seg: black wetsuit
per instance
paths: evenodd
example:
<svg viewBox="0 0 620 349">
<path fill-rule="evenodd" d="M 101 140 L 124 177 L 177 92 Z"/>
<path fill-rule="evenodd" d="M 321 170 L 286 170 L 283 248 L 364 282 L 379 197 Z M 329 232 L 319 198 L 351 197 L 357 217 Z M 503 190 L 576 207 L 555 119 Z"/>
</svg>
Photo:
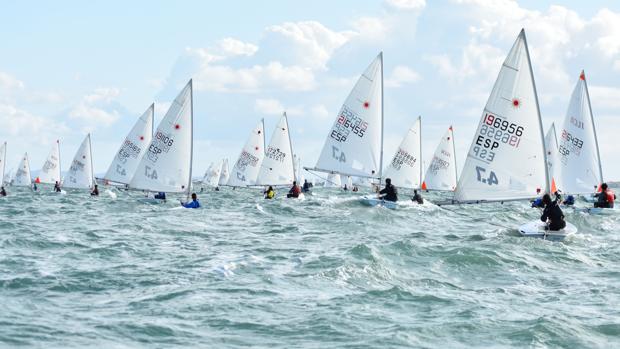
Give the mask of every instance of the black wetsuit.
<svg viewBox="0 0 620 349">
<path fill-rule="evenodd" d="M 541 217 L 541 221 L 545 222 L 550 221 L 549 226 L 549 230 L 556 231 L 560 230 L 566 227 L 566 223 L 564 219 L 564 216 L 562 211 L 556 202 L 552 202 L 544 208 L 543 213 Z"/>
<path fill-rule="evenodd" d="M 419 204 L 423 204 L 424 202 L 423 198 L 422 197 L 418 192 L 417 194 L 416 194 L 412 197 L 412 201 L 414 201 L 418 203 Z"/>
<path fill-rule="evenodd" d="M 398 200 L 397 195 L 397 191 L 396 187 L 390 184 L 389 185 L 385 185 L 387 186 L 378 193 L 380 194 L 384 194 L 383 199 L 387 201 L 391 201 L 395 202 Z"/>
<path fill-rule="evenodd" d="M 310 191 L 310 187 L 308 182 L 304 182 L 302 190 L 303 193 L 308 192 Z"/>
<path fill-rule="evenodd" d="M 0 196 L 7 196 L 7 193 L 3 187 L 2 190 L 0 192 Z"/>
</svg>

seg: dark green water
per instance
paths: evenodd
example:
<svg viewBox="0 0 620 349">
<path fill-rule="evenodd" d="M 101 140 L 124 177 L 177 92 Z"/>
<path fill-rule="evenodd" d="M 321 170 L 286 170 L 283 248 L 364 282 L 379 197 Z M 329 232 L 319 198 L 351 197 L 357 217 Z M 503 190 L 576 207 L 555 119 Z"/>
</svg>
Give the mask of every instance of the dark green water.
<svg viewBox="0 0 620 349">
<path fill-rule="evenodd" d="M 105 195 L 95 199 L 76 191 L 67 195 L 37 194 L 10 188 L 11 196 L 0 200 L 0 347 L 77 348 L 216 348 L 243 347 L 272 348 L 359 348 L 460 347 L 620 348 L 620 213 L 597 216 L 566 211 L 569 220 L 579 228 L 579 233 L 560 243 L 518 237 L 516 226 L 540 214 L 523 203 L 444 207 L 407 205 L 394 210 L 361 206 L 356 195 L 322 188 L 304 201 L 280 199 L 265 202 L 256 191 L 226 189 L 199 195 L 205 208 L 197 210 L 177 209 L 174 199 L 162 206 L 137 203 L 140 194 L 119 192 L 116 201 Z"/>
</svg>

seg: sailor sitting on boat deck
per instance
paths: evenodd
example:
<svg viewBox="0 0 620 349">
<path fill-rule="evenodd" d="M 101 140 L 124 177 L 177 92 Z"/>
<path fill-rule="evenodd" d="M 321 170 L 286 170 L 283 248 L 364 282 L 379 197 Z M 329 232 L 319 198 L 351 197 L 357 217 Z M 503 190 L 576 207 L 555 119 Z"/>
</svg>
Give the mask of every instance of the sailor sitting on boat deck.
<svg viewBox="0 0 620 349">
<path fill-rule="evenodd" d="M 565 222 L 563 213 L 556 201 L 552 200 L 549 194 L 545 194 L 542 199 L 542 201 L 545 206 L 543 212 L 541 216 L 541 221 L 549 223 L 545 226 L 545 230 L 557 231 L 562 229 L 566 227 L 566 222 Z"/>
<path fill-rule="evenodd" d="M 91 193 L 89 194 L 92 196 L 98 196 L 99 194 L 98 185 L 94 185 L 94 187 Z"/>
<path fill-rule="evenodd" d="M 298 186 L 296 181 L 294 181 L 293 184 L 292 188 L 290 189 L 288 195 L 287 193 L 287 198 L 298 198 L 301 191 L 300 187 Z"/>
<path fill-rule="evenodd" d="M 0 187 L 0 196 L 4 197 L 7 196 L 7 193 L 4 187 L 2 187 L 4 186 Z"/>
<path fill-rule="evenodd" d="M 302 188 L 302 192 L 306 193 L 310 191 L 310 185 L 307 180 L 304 180 L 304 183 Z"/>
<path fill-rule="evenodd" d="M 166 198 L 166 193 L 164 192 L 158 192 L 158 193 L 154 195 L 154 199 L 164 200 L 165 202 Z"/>
<path fill-rule="evenodd" d="M 575 202 L 574 196 L 572 195 L 568 195 L 564 201 L 562 203 L 566 206 L 573 206 Z"/>
<path fill-rule="evenodd" d="M 186 208 L 196 209 L 201 207 L 201 206 L 197 198 L 196 192 L 191 194 L 192 201 L 183 203 L 182 201 L 181 204 L 181 205 Z"/>
<path fill-rule="evenodd" d="M 423 198 L 422 198 L 421 194 L 419 194 L 417 190 L 414 189 L 414 194 L 411 200 L 418 203 L 419 204 L 423 204 L 424 202 Z"/>
<path fill-rule="evenodd" d="M 33 191 L 37 191 L 38 189 L 36 182 L 34 182 L 33 185 Z"/>
<path fill-rule="evenodd" d="M 56 181 L 54 187 L 54 192 L 61 192 L 61 190 L 60 185 L 58 181 Z"/>
<path fill-rule="evenodd" d="M 594 204 L 594 208 L 613 208 L 616 197 L 615 193 L 610 189 L 608 187 L 607 183 L 601 183 L 601 191 L 594 196 L 598 199 Z"/>
<path fill-rule="evenodd" d="M 391 184 L 391 180 L 390 178 L 386 178 L 385 183 L 385 188 L 380 191 L 379 192 L 379 196 L 383 198 L 386 201 L 390 201 L 395 202 L 398 200 L 397 195 L 397 191 L 396 187 Z"/>
<path fill-rule="evenodd" d="M 263 192 L 265 200 L 266 199 L 273 199 L 275 196 L 275 192 L 272 186 L 269 186 L 268 189 Z"/>
</svg>

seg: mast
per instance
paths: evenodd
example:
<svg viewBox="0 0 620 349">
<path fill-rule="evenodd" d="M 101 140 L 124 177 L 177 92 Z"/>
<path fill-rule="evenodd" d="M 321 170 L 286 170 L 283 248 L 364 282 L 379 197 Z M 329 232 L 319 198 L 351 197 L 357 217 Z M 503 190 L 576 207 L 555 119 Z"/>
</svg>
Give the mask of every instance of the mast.
<svg viewBox="0 0 620 349">
<path fill-rule="evenodd" d="M 592 127 L 594 134 L 594 138 L 596 147 L 596 151 L 598 163 L 600 177 L 601 183 L 599 183 L 599 185 L 604 182 L 603 177 L 602 167 L 599 148 L 598 139 L 596 130 L 594 122 L 592 109 L 591 104 L 587 82 L 585 76 L 585 72 L 582 70 L 580 77 L 583 77 L 587 100 L 590 113 L 590 115 Z"/>
<path fill-rule="evenodd" d="M 380 158 L 379 171 L 379 186 L 382 182 L 383 170 L 383 154 L 384 132 L 384 97 L 383 74 L 383 52 L 381 51 L 379 55 L 380 57 L 381 81 L 381 142 Z"/>
<path fill-rule="evenodd" d="M 294 183 L 297 180 L 296 175 L 294 158 L 293 154 L 294 154 L 292 143 L 290 135 L 290 130 L 287 115 L 285 110 L 283 114 L 283 115 L 285 119 L 285 122 L 288 135 L 289 145 L 291 152 L 291 160 L 293 172 L 293 179 Z"/>
<path fill-rule="evenodd" d="M 421 190 L 423 179 L 424 181 L 423 174 L 422 153 L 422 139 L 421 135 L 422 131 L 421 126 L 421 116 L 418 116 L 419 128 L 420 132 L 419 133 L 419 161 L 420 167 L 419 176 L 420 174 L 419 181 L 419 187 Z"/>
<path fill-rule="evenodd" d="M 60 154 L 59 139 L 57 139 L 56 144 L 57 142 L 58 159 L 59 175 L 58 182 L 59 188 L 61 185 L 62 174 L 61 167 L 61 159 Z"/>
<path fill-rule="evenodd" d="M 545 192 L 549 192 L 551 189 L 551 185 L 549 179 L 549 173 L 547 155 L 547 151 L 545 141 L 541 116 L 537 91 L 536 84 L 534 78 L 530 55 L 526 37 L 524 29 L 522 29 L 520 34 L 523 38 L 529 67 L 529 71 L 532 81 L 537 112 L 538 116 L 540 136 L 541 141 L 543 149 L 543 156 L 545 175 L 545 183 L 546 187 Z"/>
<path fill-rule="evenodd" d="M 188 183 L 187 192 L 187 201 L 189 201 L 190 194 L 191 190 L 192 178 L 193 156 L 193 135 L 194 131 L 193 122 L 193 79 L 190 79 L 189 83 L 190 87 L 190 125 L 191 129 L 190 136 L 190 163 Z"/>
</svg>

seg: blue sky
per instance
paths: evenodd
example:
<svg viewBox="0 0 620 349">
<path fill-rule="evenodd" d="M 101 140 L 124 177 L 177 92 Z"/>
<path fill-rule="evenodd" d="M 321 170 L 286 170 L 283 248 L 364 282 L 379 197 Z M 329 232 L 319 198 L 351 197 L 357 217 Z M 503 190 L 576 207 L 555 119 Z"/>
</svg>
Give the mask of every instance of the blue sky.
<svg viewBox="0 0 620 349">
<path fill-rule="evenodd" d="M 601 144 L 604 173 L 607 179 L 620 179 L 620 164 L 613 141 L 620 132 L 620 6 L 617 1 L 578 1 L 440 0 L 326 1 L 300 2 L 275 0 L 212 2 L 198 1 L 111 1 L 7 2 L 0 14 L 0 139 L 9 141 L 8 165 L 14 168 L 23 152 L 29 151 L 32 169 L 39 169 L 54 139 L 61 138 L 63 165 L 65 169 L 86 132 L 92 132 L 96 173 L 105 171 L 126 133 L 144 110 L 155 100 L 157 121 L 163 116 L 169 102 L 190 77 L 195 80 L 195 174 L 202 174 L 210 162 L 227 156 L 234 162 L 251 128 L 264 116 L 269 136 L 283 108 L 288 111 L 294 148 L 307 166 L 313 166 L 336 113 L 357 77 L 380 50 L 385 52 L 385 155 L 390 158 L 405 131 L 418 115 L 422 115 L 424 157 L 429 158 L 444 130 L 453 123 L 460 166 L 501 63 L 522 26 L 528 35 L 545 128 L 553 121 L 561 124 L 571 91 L 582 68 L 586 70 Z"/>
</svg>

